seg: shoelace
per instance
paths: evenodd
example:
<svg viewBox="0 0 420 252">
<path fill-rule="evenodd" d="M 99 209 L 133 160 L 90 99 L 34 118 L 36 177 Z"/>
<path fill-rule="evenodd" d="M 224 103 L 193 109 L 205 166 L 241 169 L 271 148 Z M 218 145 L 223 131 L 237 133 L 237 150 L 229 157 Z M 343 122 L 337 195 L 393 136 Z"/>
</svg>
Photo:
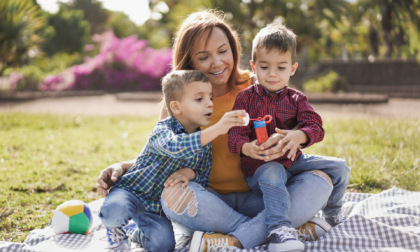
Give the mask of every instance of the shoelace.
<svg viewBox="0 0 420 252">
<path fill-rule="evenodd" d="M 124 231 L 119 228 L 110 228 L 110 237 L 111 241 L 115 243 L 124 240 L 126 237 L 126 235 Z"/>
<path fill-rule="evenodd" d="M 228 239 L 227 237 L 225 238 L 218 238 L 208 239 L 207 242 L 207 247 L 208 247 L 207 251 L 211 252 L 215 252 L 220 251 L 227 248 L 229 245 Z"/>
<path fill-rule="evenodd" d="M 279 237 L 280 241 L 284 241 L 290 239 L 298 239 L 298 235 L 296 229 L 292 228 L 285 227 L 281 227 L 281 228 L 274 230 L 270 232 L 270 237 L 272 234 L 276 234 Z"/>
<path fill-rule="evenodd" d="M 310 226 L 308 226 L 308 227 L 301 230 L 297 230 L 297 233 L 299 240 L 306 241 L 311 241 L 315 240 L 315 239 L 314 235 Z M 304 231 L 307 230 L 307 232 Z"/>
</svg>

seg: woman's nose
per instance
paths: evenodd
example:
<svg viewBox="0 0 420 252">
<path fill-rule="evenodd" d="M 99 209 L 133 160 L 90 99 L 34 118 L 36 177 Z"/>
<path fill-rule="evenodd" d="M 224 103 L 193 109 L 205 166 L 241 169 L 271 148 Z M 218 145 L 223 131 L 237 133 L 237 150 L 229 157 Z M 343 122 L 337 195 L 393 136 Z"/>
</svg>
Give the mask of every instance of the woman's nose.
<svg viewBox="0 0 420 252">
<path fill-rule="evenodd" d="M 222 64 L 222 61 L 220 57 L 216 56 L 214 56 L 213 59 L 213 66 L 217 66 L 216 67 Z"/>
</svg>

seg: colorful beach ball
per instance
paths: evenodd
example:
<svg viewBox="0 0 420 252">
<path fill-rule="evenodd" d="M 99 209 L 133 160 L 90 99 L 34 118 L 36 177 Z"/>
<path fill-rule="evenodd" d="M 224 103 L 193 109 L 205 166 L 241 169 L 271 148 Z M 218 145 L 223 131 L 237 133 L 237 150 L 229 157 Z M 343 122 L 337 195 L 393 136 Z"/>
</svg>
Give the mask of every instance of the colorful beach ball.
<svg viewBox="0 0 420 252">
<path fill-rule="evenodd" d="M 58 206 L 53 215 L 52 220 L 52 225 L 53 229 L 56 234 L 85 234 L 89 233 L 90 228 L 92 224 L 92 216 L 91 211 L 87 204 L 82 201 L 78 200 L 71 200 L 65 202 L 59 206 Z"/>
</svg>

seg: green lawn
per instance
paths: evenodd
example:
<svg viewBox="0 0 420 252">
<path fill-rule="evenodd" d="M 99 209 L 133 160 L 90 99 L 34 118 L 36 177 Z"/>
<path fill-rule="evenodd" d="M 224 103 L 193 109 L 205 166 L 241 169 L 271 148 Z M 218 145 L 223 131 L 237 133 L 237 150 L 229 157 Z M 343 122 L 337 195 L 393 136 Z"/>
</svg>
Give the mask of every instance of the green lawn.
<svg viewBox="0 0 420 252">
<path fill-rule="evenodd" d="M 10 216 L 2 218 L 0 222 L 0 240 L 22 242 L 30 230 L 45 227 L 51 219 L 53 210 L 66 200 L 79 199 L 88 203 L 101 197 L 96 193 L 96 180 L 100 171 L 108 165 L 115 162 L 134 158 L 141 150 L 157 118 L 121 117 L 103 117 L 43 115 L 9 113 L 0 115 L 0 209 L 15 210 Z M 394 186 L 410 190 L 420 190 L 420 145 L 418 139 L 420 135 L 420 120 L 368 119 L 326 119 L 325 124 L 326 136 L 323 142 L 304 150 L 305 153 L 335 156 L 345 158 L 352 169 L 349 190 L 375 193 Z"/>
</svg>

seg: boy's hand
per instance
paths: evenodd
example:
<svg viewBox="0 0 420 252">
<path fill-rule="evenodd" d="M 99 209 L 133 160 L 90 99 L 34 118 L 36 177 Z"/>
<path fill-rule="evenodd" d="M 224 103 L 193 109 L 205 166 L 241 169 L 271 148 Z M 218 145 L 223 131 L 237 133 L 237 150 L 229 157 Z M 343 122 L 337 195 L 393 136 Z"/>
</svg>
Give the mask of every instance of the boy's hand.
<svg viewBox="0 0 420 252">
<path fill-rule="evenodd" d="M 174 186 L 179 183 L 182 183 L 182 186 L 185 187 L 187 186 L 189 181 L 194 179 L 195 175 L 195 173 L 192 169 L 188 168 L 182 168 L 178 170 L 171 174 L 165 182 L 164 185 L 165 188 Z"/>
<path fill-rule="evenodd" d="M 266 158 L 264 155 L 264 147 L 258 145 L 258 140 L 254 140 L 254 141 L 247 143 L 243 144 L 241 150 L 242 154 L 243 154 L 254 159 L 262 160 L 266 160 Z"/>
<path fill-rule="evenodd" d="M 303 131 L 299 130 L 287 131 L 283 131 L 279 129 L 279 133 L 280 132 L 287 135 L 281 140 L 280 139 L 279 145 L 282 149 L 282 153 L 287 153 L 285 152 L 289 151 L 287 158 L 293 161 L 295 160 L 296 154 L 299 148 L 301 148 L 301 144 L 303 144 L 307 142 L 308 141 L 308 137 L 307 136 Z"/>
<path fill-rule="evenodd" d="M 108 195 L 108 189 L 116 182 L 119 177 L 123 175 L 124 171 L 120 163 L 117 163 L 113 164 L 101 171 L 97 181 L 98 189 L 98 193 L 105 197 Z"/>
<path fill-rule="evenodd" d="M 305 144 L 308 140 L 305 133 L 299 130 L 284 130 L 276 128 L 276 133 L 272 134 L 266 142 L 261 145 L 265 148 L 264 154 L 266 158 L 264 159 L 266 162 L 274 160 L 282 156 L 290 149 L 288 157 L 293 162 L 296 155 L 298 149 L 301 148 L 301 144 Z M 293 138 L 294 139 L 291 143 L 290 140 Z M 299 144 L 296 145 L 296 139 Z"/>
<path fill-rule="evenodd" d="M 237 126 L 243 126 L 244 122 L 242 118 L 246 116 L 247 115 L 245 111 L 246 110 L 233 110 L 235 111 L 226 112 L 223 116 L 215 125 L 217 128 L 220 134 L 226 134 L 229 130 L 231 128 Z"/>
</svg>

